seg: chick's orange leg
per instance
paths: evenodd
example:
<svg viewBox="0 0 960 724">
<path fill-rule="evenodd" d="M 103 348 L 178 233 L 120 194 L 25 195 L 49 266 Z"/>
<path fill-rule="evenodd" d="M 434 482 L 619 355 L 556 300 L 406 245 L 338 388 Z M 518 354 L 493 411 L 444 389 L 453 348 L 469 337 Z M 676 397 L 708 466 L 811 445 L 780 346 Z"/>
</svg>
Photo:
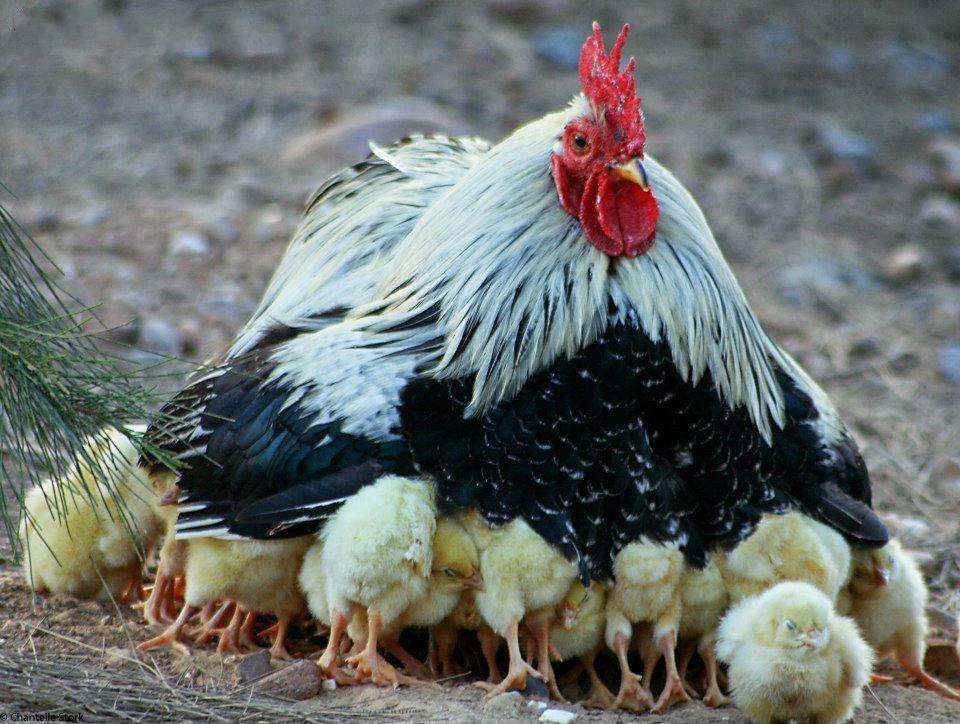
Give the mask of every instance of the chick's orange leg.
<svg viewBox="0 0 960 724">
<path fill-rule="evenodd" d="M 508 646 L 509 660 L 509 667 L 507 675 L 499 684 L 495 685 L 488 682 L 475 682 L 477 686 L 487 691 L 487 699 L 492 698 L 511 689 L 522 690 L 526 688 L 526 679 L 528 675 L 538 678 L 542 678 L 541 674 L 524 660 L 520 650 L 519 637 L 519 621 L 515 620 L 508 625 L 505 638 Z"/>
<path fill-rule="evenodd" d="M 206 643 L 216 635 L 221 628 L 225 619 L 231 614 L 234 606 L 232 602 L 227 601 L 223 603 L 210 615 L 204 620 L 204 616 L 202 611 L 200 618 L 204 623 L 194 638 L 196 645 L 202 645 Z"/>
<path fill-rule="evenodd" d="M 657 648 L 663 655 L 666 666 L 666 678 L 663 690 L 653 709 L 656 713 L 663 712 L 675 703 L 690 701 L 690 697 L 686 692 L 681 678 L 677 670 L 675 654 L 676 640 L 676 632 L 671 630 L 660 636 L 657 642 Z"/>
<path fill-rule="evenodd" d="M 654 702 L 650 693 L 645 687 L 641 686 L 641 677 L 630 670 L 627 653 L 630 639 L 623 633 L 616 633 L 614 643 L 614 650 L 619 662 L 621 671 L 621 684 L 618 694 L 613 703 L 613 708 L 620 708 L 638 712 L 643 712 L 651 708 Z"/>
<path fill-rule="evenodd" d="M 381 643 L 384 649 L 397 659 L 413 676 L 424 679 L 430 678 L 431 673 L 427 665 L 420 661 L 406 650 L 394 636 L 387 636 L 382 638 Z"/>
<path fill-rule="evenodd" d="M 294 614 L 287 613 L 279 615 L 276 627 L 276 633 L 270 652 L 271 659 L 280 660 L 290 660 L 292 657 L 286 648 L 286 636 L 290 626 L 294 618 Z"/>
<path fill-rule="evenodd" d="M 170 613 L 174 600 L 174 586 L 176 577 L 164 572 L 162 564 L 157 571 L 152 589 L 144 605 L 144 619 L 152 625 L 171 621 Z"/>
<path fill-rule="evenodd" d="M 502 676 L 499 669 L 496 658 L 500 647 L 500 639 L 494 631 L 489 627 L 485 625 L 481 625 L 477 631 L 477 637 L 488 668 L 488 676 L 486 680 L 488 684 L 497 685 L 502 681 Z"/>
<path fill-rule="evenodd" d="M 367 608 L 368 632 L 366 646 L 357 654 L 347 659 L 347 663 L 355 668 L 357 681 L 368 680 L 379 686 L 391 686 L 401 684 L 411 685 L 422 683 L 418 680 L 400 673 L 378 653 L 378 645 L 382 624 L 379 612 Z"/>
<path fill-rule="evenodd" d="M 153 638 L 138 645 L 137 648 L 140 652 L 166 645 L 170 646 L 186 655 L 190 655 L 190 647 L 180 640 L 180 635 L 183 628 L 189 619 L 198 609 L 194 606 L 185 603 L 177 619 L 161 634 Z"/>
<path fill-rule="evenodd" d="M 559 690 L 551 661 L 551 654 L 549 640 L 550 621 L 546 618 L 539 618 L 530 624 L 531 634 L 536 644 L 538 661 L 538 671 L 547 685 L 551 698 L 561 702 L 566 701 Z"/>
<path fill-rule="evenodd" d="M 229 623 L 220 633 L 217 649 L 218 653 L 225 655 L 233 654 L 238 655 L 244 653 L 240 646 L 239 639 L 239 630 L 244 618 L 244 612 L 239 606 L 235 606 Z"/>
<path fill-rule="evenodd" d="M 718 677 L 719 666 L 717 660 L 715 642 L 712 640 L 699 643 L 698 651 L 706 666 L 707 687 L 702 700 L 708 707 L 718 708 L 730 705 L 733 701 L 724 694 L 719 684 Z"/>
<path fill-rule="evenodd" d="M 586 672 L 590 680 L 591 688 L 587 697 L 580 703 L 586 707 L 609 709 L 613 707 L 615 698 L 597 674 L 594 664 L 597 648 L 585 655 L 582 660 L 583 668 Z"/>
<path fill-rule="evenodd" d="M 256 624 L 259 615 L 254 611 L 246 610 L 243 622 L 238 633 L 238 642 L 241 648 L 246 651 L 259 651 L 261 647 L 255 642 L 254 638 L 253 629 Z"/>
<path fill-rule="evenodd" d="M 343 635 L 350 621 L 346 615 L 339 612 L 333 612 L 327 645 L 318 662 L 318 666 L 325 677 L 332 679 L 341 685 L 349 685 L 357 682 L 354 678 L 343 672 L 337 664 L 340 657 L 340 650 L 342 643 L 345 643 Z"/>
<path fill-rule="evenodd" d="M 697 647 L 696 641 L 686 641 L 679 647 L 678 658 L 678 671 L 686 692 L 692 698 L 700 698 L 699 694 L 693 686 L 688 680 L 687 671 L 690 662 Z"/>
<path fill-rule="evenodd" d="M 926 689 L 935 693 L 945 698 L 960 701 L 960 693 L 924 670 L 921 661 L 912 659 L 919 659 L 919 654 L 915 657 L 905 658 L 900 659 L 900 665 Z"/>
</svg>

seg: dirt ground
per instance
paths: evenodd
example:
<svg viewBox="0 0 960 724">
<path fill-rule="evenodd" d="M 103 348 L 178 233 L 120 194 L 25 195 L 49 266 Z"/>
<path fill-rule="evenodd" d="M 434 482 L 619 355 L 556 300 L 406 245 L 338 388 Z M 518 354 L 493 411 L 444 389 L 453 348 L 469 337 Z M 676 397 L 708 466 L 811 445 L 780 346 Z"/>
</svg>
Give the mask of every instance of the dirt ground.
<svg viewBox="0 0 960 724">
<path fill-rule="evenodd" d="M 496 139 L 526 120 L 563 105 L 575 91 L 577 50 L 595 17 L 611 35 L 628 20 L 647 120 L 648 151 L 672 167 L 698 198 L 751 301 L 770 332 L 822 382 L 861 441 L 875 483 L 876 499 L 896 535 L 922 553 L 938 611 L 957 613 L 960 545 L 960 5 L 956 1 L 841 3 L 824 0 L 630 3 L 563 0 L 371 1 L 359 14 L 356 2 L 0 1 L 0 179 L 14 194 L 1 200 L 61 266 L 69 289 L 98 308 L 123 354 L 142 362 L 153 353 L 199 361 L 221 349 L 250 313 L 297 220 L 304 198 L 330 170 L 363 156 L 368 138 L 386 142 L 414 130 L 474 132 Z M 161 671 L 183 697 L 207 695 L 205 713 L 227 711 L 219 694 L 249 695 L 234 686 L 232 669 L 203 654 L 183 664 L 161 654 L 151 672 L 133 663 L 117 611 L 99 605 L 38 602 L 35 609 L 9 562 L 0 569 L 0 673 L 18 667 L 41 682 L 44 663 L 85 661 L 101 674 L 91 684 L 113 693 L 112 671 L 152 692 Z M 385 692 L 366 689 L 331 692 L 285 711 L 322 718 L 474 719 L 536 717 L 524 703 L 490 711 L 471 688 Z M 911 688 L 881 686 L 868 696 L 863 721 L 944 721 L 960 719 L 960 708 Z M 736 721 L 735 711 L 708 712 L 695 703 L 671 712 L 661 721 Z M 0 675 L 0 700 L 40 707 L 46 701 L 26 685 L 16 689 Z M 132 611 L 124 612 L 134 642 L 147 634 Z M 252 703 L 244 716 L 267 716 Z"/>
</svg>

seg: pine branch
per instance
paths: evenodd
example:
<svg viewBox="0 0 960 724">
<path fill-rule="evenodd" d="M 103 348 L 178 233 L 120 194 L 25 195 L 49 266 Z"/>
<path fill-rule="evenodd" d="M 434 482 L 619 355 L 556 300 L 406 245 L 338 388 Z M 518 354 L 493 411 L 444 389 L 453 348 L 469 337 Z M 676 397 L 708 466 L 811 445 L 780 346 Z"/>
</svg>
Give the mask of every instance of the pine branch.
<svg viewBox="0 0 960 724">
<path fill-rule="evenodd" d="M 128 426 L 150 418 L 158 406 L 158 366 L 138 367 L 106 353 L 97 345 L 97 335 L 106 331 L 91 307 L 85 307 L 58 285 L 56 266 L 0 204 L 0 517 L 17 554 L 20 547 L 16 522 L 24 511 L 24 497 L 28 488 L 51 476 L 61 482 L 45 497 L 52 514 L 60 518 L 80 495 L 89 499 L 103 492 L 83 486 L 71 486 L 66 472 L 81 465 L 89 469 L 113 499 L 131 535 L 126 508 L 117 488 L 122 478 L 117 465 L 112 465 L 109 455 L 91 454 L 90 440 L 106 441 L 105 429 L 118 428 L 142 453 L 171 465 L 163 452 L 146 444 Z"/>
</svg>

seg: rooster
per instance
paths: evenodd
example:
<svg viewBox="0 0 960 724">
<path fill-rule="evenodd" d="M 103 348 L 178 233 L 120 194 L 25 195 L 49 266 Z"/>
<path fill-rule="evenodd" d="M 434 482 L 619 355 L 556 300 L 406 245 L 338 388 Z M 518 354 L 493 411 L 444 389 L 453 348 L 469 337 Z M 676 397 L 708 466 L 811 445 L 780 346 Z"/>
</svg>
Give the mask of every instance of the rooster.
<svg viewBox="0 0 960 724">
<path fill-rule="evenodd" d="M 645 152 L 646 136 L 631 60 L 620 70 L 626 25 L 608 53 L 596 23 L 579 56 L 581 91 L 565 109 L 529 123 L 488 149 L 478 141 L 440 189 L 385 213 L 358 177 L 326 185 L 317 200 L 331 209 L 322 222 L 304 222 L 304 243 L 290 249 L 256 316 L 224 360 L 198 376 L 166 409 L 183 420 L 154 436 L 185 463 L 179 481 L 177 537 L 284 538 L 316 531 L 344 500 L 385 474 L 427 473 L 437 481 L 438 504 L 446 511 L 474 508 L 494 527 L 520 517 L 576 566 L 582 579 L 608 580 L 618 551 L 639 537 L 676 546 L 693 566 L 703 566 L 712 547 L 731 547 L 751 533 L 763 513 L 799 509 L 839 531 L 855 546 L 883 546 L 888 534 L 872 509 L 869 477 L 861 455 L 829 399 L 792 358 L 765 334 L 725 260 L 698 205 L 677 178 Z M 411 148 L 374 149 L 377 172 L 408 179 L 427 172 L 444 153 L 425 161 Z"/>
</svg>

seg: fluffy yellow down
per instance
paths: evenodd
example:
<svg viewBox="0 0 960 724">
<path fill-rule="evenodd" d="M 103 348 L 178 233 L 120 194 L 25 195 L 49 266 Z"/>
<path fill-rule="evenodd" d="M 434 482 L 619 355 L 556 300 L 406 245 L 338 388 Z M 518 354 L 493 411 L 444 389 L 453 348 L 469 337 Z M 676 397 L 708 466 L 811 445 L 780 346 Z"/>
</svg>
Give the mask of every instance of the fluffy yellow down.
<svg viewBox="0 0 960 724">
<path fill-rule="evenodd" d="M 838 533 L 798 512 L 792 512 L 782 515 L 765 515 L 752 535 L 727 554 L 717 559 L 732 602 L 737 602 L 748 596 L 756 595 L 782 581 L 804 581 L 818 588 L 834 601 L 850 575 L 850 549 Z"/>
<path fill-rule="evenodd" d="M 685 565 L 682 553 L 675 546 L 665 545 L 642 539 L 626 546 L 617 556 L 614 563 L 614 585 L 608 597 L 606 607 L 607 619 L 605 639 L 609 647 L 615 650 L 615 638 L 618 633 L 623 634 L 629 641 L 632 634 L 632 623 L 650 623 L 654 625 L 654 640 L 670 630 L 676 630 L 680 620 L 681 598 L 681 580 Z"/>
<path fill-rule="evenodd" d="M 436 512 L 433 484 L 425 480 L 385 476 L 373 484 L 365 487 L 346 501 L 321 532 L 322 546 L 319 555 L 320 576 L 327 595 L 327 611 L 351 615 L 357 606 L 375 607 L 386 629 L 415 601 L 426 595 L 433 558 L 432 544 L 436 528 Z M 316 606 L 323 613 L 323 606 Z"/>
<path fill-rule="evenodd" d="M 594 650 L 603 639 L 605 624 L 605 606 L 606 598 L 603 586 L 594 580 L 587 589 L 580 581 L 574 581 L 558 608 L 558 618 L 550 627 L 550 641 L 563 661 L 587 655 Z"/>
<path fill-rule="evenodd" d="M 304 603 L 297 580 L 304 554 L 313 541 L 309 535 L 297 538 L 273 541 L 237 540 L 222 540 L 214 538 L 197 538 L 188 540 L 185 576 L 185 600 L 187 604 L 200 607 L 212 600 L 231 601 L 250 611 L 278 615 L 286 614 L 295 615 L 303 611 Z"/>
<path fill-rule="evenodd" d="M 484 582 L 484 590 L 477 592 L 476 601 L 481 617 L 496 632 L 505 637 L 511 624 L 522 620 L 526 613 L 558 604 L 577 575 L 577 569 L 520 518 L 498 528 L 492 528 L 475 512 L 463 514 L 460 519 L 467 531 L 473 536 L 480 554 L 480 568 Z"/>
<path fill-rule="evenodd" d="M 158 496 L 136 464 L 139 453 L 129 439 L 116 430 L 108 430 L 87 442 L 86 457 L 98 460 L 97 470 L 91 470 L 88 463 L 81 461 L 62 479 L 50 479 L 28 492 L 25 501 L 25 513 L 20 525 L 21 539 L 24 545 L 24 565 L 25 577 L 34 590 L 84 598 L 116 596 L 140 580 L 142 568 L 140 552 L 150 550 L 162 532 L 163 524 L 156 506 Z M 113 500 L 106 485 L 96 479 L 94 474 L 113 471 L 113 485 L 123 505 Z M 60 515 L 52 514 L 47 500 L 59 500 Z M 142 433 L 143 426 L 132 430 Z"/>
<path fill-rule="evenodd" d="M 898 660 L 908 660 L 914 663 L 922 662 L 925 651 L 928 626 L 925 610 L 928 594 L 920 569 L 915 560 L 903 550 L 899 542 L 895 539 L 882 549 L 856 551 L 854 572 L 850 587 L 850 615 L 855 619 L 868 643 L 873 647 L 880 659 L 893 654 Z M 886 575 L 887 585 L 875 585 L 874 568 Z"/>
<path fill-rule="evenodd" d="M 686 639 L 697 640 L 715 630 L 727 608 L 729 601 L 729 596 L 717 563 L 718 553 L 713 553 L 705 568 L 701 570 L 685 565 L 681 580 L 681 599 L 682 603 L 679 633 L 681 640 Z"/>
<path fill-rule="evenodd" d="M 852 620 L 834 613 L 830 600 L 816 588 L 800 581 L 779 584 L 757 596 L 746 598 L 733 608 L 721 622 L 717 649 L 720 659 L 727 663 L 732 695 L 736 706 L 753 722 L 764 724 L 772 721 L 809 720 L 824 724 L 848 721 L 862 701 L 862 690 L 868 681 L 873 659 L 872 653 Z"/>
</svg>

